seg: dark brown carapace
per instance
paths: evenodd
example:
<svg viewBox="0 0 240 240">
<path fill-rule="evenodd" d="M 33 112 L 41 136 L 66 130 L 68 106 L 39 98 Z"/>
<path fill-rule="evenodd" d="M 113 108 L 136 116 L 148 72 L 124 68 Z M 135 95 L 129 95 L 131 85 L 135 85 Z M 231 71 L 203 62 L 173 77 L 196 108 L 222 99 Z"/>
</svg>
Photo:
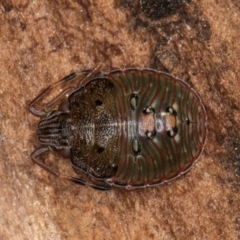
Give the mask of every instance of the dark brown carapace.
<svg viewBox="0 0 240 240">
<path fill-rule="evenodd" d="M 196 92 L 185 82 L 165 73 L 149 69 L 119 69 L 104 74 L 87 71 L 71 74 L 43 91 L 30 105 L 30 111 L 41 118 L 38 124 L 37 138 L 41 146 L 33 152 L 32 158 L 35 163 L 56 176 L 62 177 L 79 184 L 86 185 L 102 190 L 107 190 L 114 186 L 129 189 L 139 188 L 161 184 L 169 181 L 188 171 L 202 153 L 207 133 L 206 122 L 207 118 L 203 104 Z M 50 151 L 60 151 L 62 156 L 69 158 L 76 173 L 85 172 L 90 178 L 89 182 L 77 177 L 69 177 L 63 176 L 40 160 L 39 156 L 43 153 Z M 41 103 L 54 89 L 65 84 L 61 93 L 46 104 Z"/>
</svg>

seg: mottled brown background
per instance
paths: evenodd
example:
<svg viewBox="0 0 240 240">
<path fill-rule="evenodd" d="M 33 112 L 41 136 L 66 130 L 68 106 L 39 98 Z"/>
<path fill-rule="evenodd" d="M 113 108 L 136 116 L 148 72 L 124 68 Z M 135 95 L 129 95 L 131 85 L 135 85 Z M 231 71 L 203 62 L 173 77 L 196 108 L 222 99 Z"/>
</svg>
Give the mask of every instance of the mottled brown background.
<svg viewBox="0 0 240 240">
<path fill-rule="evenodd" d="M 0 182 L 0 240 L 17 239 L 162 239 L 220 239 L 235 240 L 240 239 L 240 60 L 240 0 L 177 0 L 169 2 L 164 0 L 147 0 L 141 2 L 126 0 L 33 0 L 0 0 L 0 7 Z M 72 184 L 56 178 L 32 163 L 30 155 L 34 148 L 34 134 L 37 118 L 30 114 L 27 107 L 29 102 L 45 87 L 75 70 L 91 69 L 101 62 L 104 70 L 134 66 L 139 67 L 151 67 L 168 72 L 184 79 L 198 91 L 202 98 L 207 110 L 209 121 L 209 137 L 203 156 L 193 169 L 186 175 L 177 180 L 163 186 L 129 192 L 116 189 L 109 192 L 102 192 Z M 56 155 L 51 155 L 51 159 L 61 172 L 72 173 L 70 164 Z"/>
</svg>

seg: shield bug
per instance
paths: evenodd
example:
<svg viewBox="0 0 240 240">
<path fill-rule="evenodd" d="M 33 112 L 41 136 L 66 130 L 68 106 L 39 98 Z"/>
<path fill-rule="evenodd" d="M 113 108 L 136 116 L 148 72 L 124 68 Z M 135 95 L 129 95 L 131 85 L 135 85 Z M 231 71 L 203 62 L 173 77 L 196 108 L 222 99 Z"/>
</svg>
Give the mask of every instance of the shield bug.
<svg viewBox="0 0 240 240">
<path fill-rule="evenodd" d="M 46 89 L 30 103 L 30 111 L 41 118 L 38 124 L 37 138 L 41 146 L 33 152 L 32 158 L 35 163 L 56 176 L 63 177 L 78 184 L 87 185 L 100 190 L 106 190 L 114 186 L 129 189 L 139 188 L 161 184 L 172 180 L 188 171 L 201 155 L 206 140 L 207 130 L 206 124 L 207 120 L 206 112 L 202 102 L 197 93 L 185 82 L 166 73 L 150 69 L 119 69 L 104 73 L 93 73 L 86 71 L 71 74 Z M 42 153 L 50 151 L 58 151 L 64 156 L 70 159 L 73 168 L 77 174 L 84 171 L 92 180 L 88 182 L 80 178 L 63 176 L 56 170 L 45 164 L 39 157 Z M 66 86 L 60 94 L 46 104 L 41 103 L 50 92 L 59 85 Z"/>
</svg>

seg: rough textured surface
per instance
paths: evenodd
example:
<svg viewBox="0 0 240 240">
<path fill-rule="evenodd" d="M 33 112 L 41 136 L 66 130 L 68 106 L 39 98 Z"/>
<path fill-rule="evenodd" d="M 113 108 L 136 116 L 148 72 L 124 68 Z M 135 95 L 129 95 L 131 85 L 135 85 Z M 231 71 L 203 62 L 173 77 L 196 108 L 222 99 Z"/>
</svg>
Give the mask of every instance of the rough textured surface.
<svg viewBox="0 0 240 240">
<path fill-rule="evenodd" d="M 0 4 L 0 50 L 0 175 L 1 179 L 0 198 L 0 239 L 163 239 L 228 239 L 235 240 L 240 238 L 240 110 L 240 59 L 240 5 L 238 0 L 226 0 L 176 1 L 176 5 L 163 0 L 159 6 L 157 1 L 144 1 L 116 0 L 70 0 L 58 1 L 2 0 Z M 33 164 L 30 157 L 35 145 L 34 135 L 37 119 L 28 112 L 28 104 L 42 89 L 73 71 L 94 68 L 98 63 L 103 63 L 103 70 L 133 66 L 142 67 L 152 67 L 169 72 L 191 84 L 203 98 L 209 117 L 209 139 L 204 153 L 197 165 L 185 176 L 164 186 L 128 192 L 116 189 L 110 192 L 101 192 L 57 179 Z M 71 175 L 72 171 L 68 162 L 53 154 L 48 159 L 61 171 Z"/>
</svg>

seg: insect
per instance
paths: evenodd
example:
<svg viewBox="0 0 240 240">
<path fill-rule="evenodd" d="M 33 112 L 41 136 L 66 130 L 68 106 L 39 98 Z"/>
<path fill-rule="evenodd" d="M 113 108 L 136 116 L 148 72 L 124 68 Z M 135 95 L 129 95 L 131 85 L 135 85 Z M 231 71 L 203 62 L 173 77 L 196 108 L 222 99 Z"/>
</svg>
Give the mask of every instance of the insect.
<svg viewBox="0 0 240 240">
<path fill-rule="evenodd" d="M 150 69 L 128 68 L 130 69 L 119 69 L 104 73 L 85 71 L 71 74 L 47 88 L 30 103 L 30 112 L 41 118 L 39 122 L 36 135 L 40 145 L 32 154 L 32 160 L 41 167 L 56 176 L 61 177 L 82 185 L 87 185 L 100 190 L 107 190 L 114 186 L 129 189 L 141 188 L 165 183 L 178 177 L 188 171 L 198 159 L 203 150 L 207 134 L 207 117 L 205 109 L 201 100 L 197 93 L 185 82 L 166 73 Z M 63 157 L 69 158 L 74 171 L 78 174 L 82 172 L 89 176 L 89 182 L 77 177 L 64 176 L 46 164 L 39 156 L 48 151 L 59 151 Z M 46 104 L 41 103 L 58 85 L 66 85 L 63 91 Z"/>
</svg>

